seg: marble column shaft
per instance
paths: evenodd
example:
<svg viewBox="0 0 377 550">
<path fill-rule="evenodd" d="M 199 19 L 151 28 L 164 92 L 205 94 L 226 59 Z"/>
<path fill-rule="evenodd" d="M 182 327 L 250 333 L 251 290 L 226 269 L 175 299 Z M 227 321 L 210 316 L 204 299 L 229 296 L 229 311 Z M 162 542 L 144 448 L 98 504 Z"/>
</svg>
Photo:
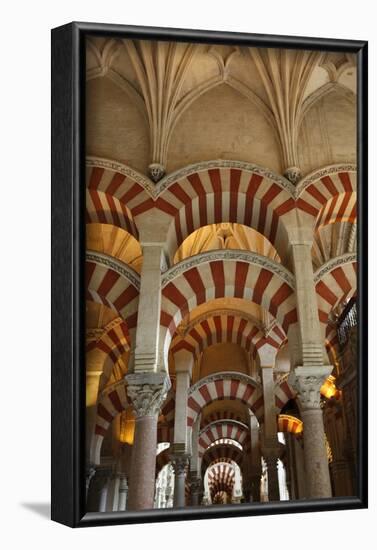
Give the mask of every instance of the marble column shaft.
<svg viewBox="0 0 377 550">
<path fill-rule="evenodd" d="M 186 469 L 188 465 L 188 458 L 185 456 L 177 456 L 172 459 L 172 463 L 174 470 L 175 475 L 174 488 L 174 507 L 185 507 L 185 489 Z"/>
<path fill-rule="evenodd" d="M 321 401 L 320 389 L 324 381 L 330 373 L 333 368 L 329 366 L 324 366 L 320 367 L 297 367 L 290 376 L 290 385 L 296 389 L 301 409 L 301 415 L 304 427 L 304 450 L 307 494 L 308 498 L 324 498 L 332 496 L 327 453 L 322 410 L 320 405 Z"/>
<path fill-rule="evenodd" d="M 134 441 L 132 451 L 130 481 L 128 497 L 128 509 L 132 510 L 153 509 L 155 486 L 155 474 L 157 439 L 157 424 L 160 408 L 170 387 L 169 377 L 163 373 L 133 373 L 126 375 L 128 395 L 132 402 L 136 417 L 135 424 Z"/>
</svg>

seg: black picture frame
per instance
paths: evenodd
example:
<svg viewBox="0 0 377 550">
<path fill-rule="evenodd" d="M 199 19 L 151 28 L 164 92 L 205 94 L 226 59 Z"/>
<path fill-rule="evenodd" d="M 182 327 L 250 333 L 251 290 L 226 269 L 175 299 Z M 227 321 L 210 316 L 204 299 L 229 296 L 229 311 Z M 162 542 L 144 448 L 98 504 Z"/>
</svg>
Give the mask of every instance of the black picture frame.
<svg viewBox="0 0 377 550">
<path fill-rule="evenodd" d="M 368 89 L 368 45 L 366 41 L 278 36 L 255 34 L 74 22 L 52 30 L 52 386 L 52 434 L 51 519 L 71 527 L 258 515 L 366 508 L 368 503 L 367 444 L 368 377 L 367 368 L 368 311 L 367 265 L 367 237 Z M 84 266 L 85 252 L 85 188 L 84 182 L 85 134 L 85 36 L 92 35 L 129 37 L 139 39 L 232 44 L 266 47 L 292 48 L 355 53 L 358 61 L 358 122 L 357 126 L 358 160 L 358 313 L 359 400 L 358 405 L 358 496 L 315 500 L 259 503 L 180 509 L 162 509 L 138 512 L 85 513 L 85 332 Z"/>
</svg>

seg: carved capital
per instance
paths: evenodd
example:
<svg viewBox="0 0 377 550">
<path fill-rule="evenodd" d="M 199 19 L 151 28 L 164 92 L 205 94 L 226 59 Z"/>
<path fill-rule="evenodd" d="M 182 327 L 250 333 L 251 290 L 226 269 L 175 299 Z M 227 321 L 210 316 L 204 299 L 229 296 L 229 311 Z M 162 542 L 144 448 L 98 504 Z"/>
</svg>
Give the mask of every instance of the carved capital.
<svg viewBox="0 0 377 550">
<path fill-rule="evenodd" d="M 149 174 L 152 180 L 156 183 L 162 179 L 165 174 L 165 168 L 162 164 L 158 163 L 153 163 L 148 166 L 149 171 Z"/>
<path fill-rule="evenodd" d="M 291 372 L 288 381 L 292 388 L 296 391 L 303 410 L 320 409 L 320 403 L 321 397 L 320 390 L 326 378 L 330 375 L 333 368 L 332 366 L 315 366 L 311 367 L 307 366 L 304 367 L 300 366 L 294 369 L 294 372 Z"/>
<path fill-rule="evenodd" d="M 292 166 L 287 168 L 284 174 L 284 175 L 291 183 L 295 185 L 301 178 L 301 171 L 299 167 L 295 166 Z"/>
<path fill-rule="evenodd" d="M 127 394 L 132 403 L 136 417 L 153 416 L 159 414 L 162 403 L 164 402 L 171 385 L 170 380 L 168 375 L 164 373 L 132 373 L 125 376 L 127 384 Z"/>
<path fill-rule="evenodd" d="M 171 459 L 174 470 L 175 475 L 179 476 L 184 475 L 189 461 L 189 456 L 186 454 L 173 455 L 175 454 L 171 455 Z"/>
</svg>

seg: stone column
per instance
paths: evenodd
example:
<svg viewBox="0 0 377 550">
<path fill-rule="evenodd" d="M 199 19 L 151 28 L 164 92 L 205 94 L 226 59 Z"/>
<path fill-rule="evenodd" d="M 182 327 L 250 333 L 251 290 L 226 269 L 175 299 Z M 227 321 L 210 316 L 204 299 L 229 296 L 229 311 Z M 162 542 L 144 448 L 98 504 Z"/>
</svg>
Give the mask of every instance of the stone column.
<svg viewBox="0 0 377 550">
<path fill-rule="evenodd" d="M 192 476 L 190 479 L 191 502 L 192 507 L 193 506 L 199 506 L 201 498 L 202 490 L 202 481 L 200 476 Z"/>
<path fill-rule="evenodd" d="M 278 460 L 281 454 L 280 446 L 277 436 L 277 420 L 275 400 L 275 387 L 273 375 L 273 367 L 275 360 L 276 350 L 267 344 L 263 346 L 257 351 L 260 358 L 262 383 L 263 387 L 264 411 L 263 442 L 263 455 L 266 462 L 268 473 L 268 492 L 270 501 L 280 500 L 279 482 L 278 473 Z"/>
<path fill-rule="evenodd" d="M 251 499 L 255 502 L 260 502 L 261 497 L 260 492 L 262 470 L 261 459 L 259 435 L 259 425 L 257 420 L 255 416 L 251 412 L 249 421 L 250 427 L 251 456 L 251 465 L 249 470 L 250 476 L 250 495 Z"/>
<path fill-rule="evenodd" d="M 108 468 L 98 467 L 92 480 L 89 488 L 87 502 L 87 512 L 106 512 L 106 505 L 108 485 L 109 480 L 111 472 Z"/>
<path fill-rule="evenodd" d="M 262 452 L 267 466 L 268 486 L 268 493 L 269 501 L 279 501 L 280 499 L 279 483 L 278 472 L 278 459 L 280 458 L 281 452 L 280 448 L 271 444 L 269 447 L 266 442 L 262 450 Z"/>
<path fill-rule="evenodd" d="M 174 358 L 176 378 L 175 405 L 174 430 L 174 446 L 178 451 L 178 448 L 184 452 L 188 452 L 189 448 L 187 437 L 187 406 L 188 392 L 190 384 L 193 362 L 193 358 L 192 354 L 186 350 L 181 350 L 174 354 Z"/>
<path fill-rule="evenodd" d="M 200 474 L 200 469 L 198 445 L 200 427 L 201 417 L 199 413 L 192 427 L 191 434 L 191 446 L 190 453 L 191 451 L 190 466 L 190 485 L 191 503 L 193 506 L 197 506 L 200 504 L 202 489 L 202 482 Z"/>
<path fill-rule="evenodd" d="M 112 474 L 110 479 L 108 488 L 107 497 L 106 511 L 118 511 L 119 491 L 119 474 L 116 469 Z"/>
<path fill-rule="evenodd" d="M 143 258 L 143 264 L 141 273 L 139 302 L 135 349 L 131 354 L 130 361 L 131 370 L 138 372 L 155 372 L 159 370 L 159 359 L 158 355 L 161 300 L 161 268 L 164 260 L 163 253 L 163 246 L 159 243 L 148 243 L 142 242 Z"/>
<path fill-rule="evenodd" d="M 306 485 L 305 465 L 303 453 L 304 454 L 303 448 L 302 441 L 297 438 L 292 438 L 293 447 L 294 451 L 294 456 L 295 468 L 297 484 L 297 498 L 302 499 L 307 498 Z"/>
<path fill-rule="evenodd" d="M 88 466 L 86 470 L 86 499 L 88 499 L 88 494 L 91 481 L 96 472 L 95 467 L 91 465 L 92 466 Z"/>
<path fill-rule="evenodd" d="M 261 493 L 260 487 L 261 485 L 261 480 L 262 470 L 260 465 L 258 468 L 252 468 L 251 472 L 250 483 L 250 499 L 254 502 L 260 502 L 261 498 L 260 492 Z"/>
<path fill-rule="evenodd" d="M 293 265 L 295 274 L 298 326 L 289 329 L 288 337 L 288 341 L 291 353 L 292 367 L 299 366 L 322 366 L 326 357 L 324 345 L 324 335 L 321 330 L 318 313 L 318 304 L 314 281 L 311 250 L 312 248 L 312 236 L 310 235 L 305 239 L 304 229 L 301 232 L 300 239 L 293 243 L 291 248 Z M 298 335 L 295 329 L 298 328 Z"/>
<path fill-rule="evenodd" d="M 127 508 L 128 485 L 127 481 L 127 477 L 123 474 L 120 475 L 119 492 L 118 511 L 125 511 Z"/>
<path fill-rule="evenodd" d="M 287 480 L 289 472 L 289 485 L 288 487 L 290 500 L 296 500 L 298 492 L 297 483 L 297 472 L 295 460 L 294 445 L 293 439 L 295 436 L 291 433 L 285 433 L 286 447 L 286 464 Z M 288 480 L 287 483 L 288 486 Z"/>
<path fill-rule="evenodd" d="M 170 380 L 167 374 L 162 373 L 134 373 L 126 375 L 126 380 L 128 384 L 127 393 L 132 402 L 136 417 L 134 439 L 132 451 L 130 481 L 128 500 L 128 509 L 132 510 L 153 509 L 157 439 L 157 422 L 160 409 L 170 387 Z"/>
<path fill-rule="evenodd" d="M 332 370 L 332 366 L 305 366 L 301 367 L 296 367 L 290 376 L 289 381 L 292 387 L 296 390 L 301 410 L 301 414 L 303 422 L 304 450 L 307 494 L 308 498 L 327 498 L 332 496 L 327 454 L 325 440 L 325 436 L 322 411 L 320 404 L 321 397 L 320 392 L 321 386 Z"/>
<path fill-rule="evenodd" d="M 188 465 L 188 457 L 184 455 L 179 454 L 179 455 L 172 456 L 172 463 L 174 470 L 175 475 L 174 486 L 174 500 L 173 507 L 185 507 L 185 489 L 186 469 Z"/>
<path fill-rule="evenodd" d="M 175 405 L 174 428 L 174 439 L 171 457 L 175 474 L 174 497 L 174 507 L 180 507 L 185 505 L 185 478 L 189 455 L 188 450 L 187 411 L 187 401 L 192 369 L 193 359 L 192 353 L 185 350 L 181 350 L 174 354 L 176 380 Z"/>
</svg>

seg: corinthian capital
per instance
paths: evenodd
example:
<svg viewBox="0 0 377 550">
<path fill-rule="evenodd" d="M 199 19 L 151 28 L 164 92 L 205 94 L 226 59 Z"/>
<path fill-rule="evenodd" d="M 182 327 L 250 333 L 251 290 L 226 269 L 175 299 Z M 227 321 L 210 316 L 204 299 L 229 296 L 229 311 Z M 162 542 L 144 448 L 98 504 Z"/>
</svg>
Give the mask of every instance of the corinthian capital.
<svg viewBox="0 0 377 550">
<path fill-rule="evenodd" d="M 189 462 L 189 458 L 187 454 L 177 455 L 172 454 L 174 455 L 171 455 L 172 464 L 176 475 L 183 475 L 185 472 Z"/>
<path fill-rule="evenodd" d="M 127 394 L 132 403 L 136 417 L 153 416 L 159 414 L 160 408 L 166 397 L 171 384 L 168 374 L 163 373 L 132 373 L 125 376 L 127 384 Z"/>
<path fill-rule="evenodd" d="M 289 377 L 288 381 L 291 386 L 297 393 L 303 410 L 316 409 L 320 409 L 320 390 L 324 382 L 331 372 L 333 367 L 328 365 L 322 366 L 302 366 L 296 367 Z"/>
</svg>

